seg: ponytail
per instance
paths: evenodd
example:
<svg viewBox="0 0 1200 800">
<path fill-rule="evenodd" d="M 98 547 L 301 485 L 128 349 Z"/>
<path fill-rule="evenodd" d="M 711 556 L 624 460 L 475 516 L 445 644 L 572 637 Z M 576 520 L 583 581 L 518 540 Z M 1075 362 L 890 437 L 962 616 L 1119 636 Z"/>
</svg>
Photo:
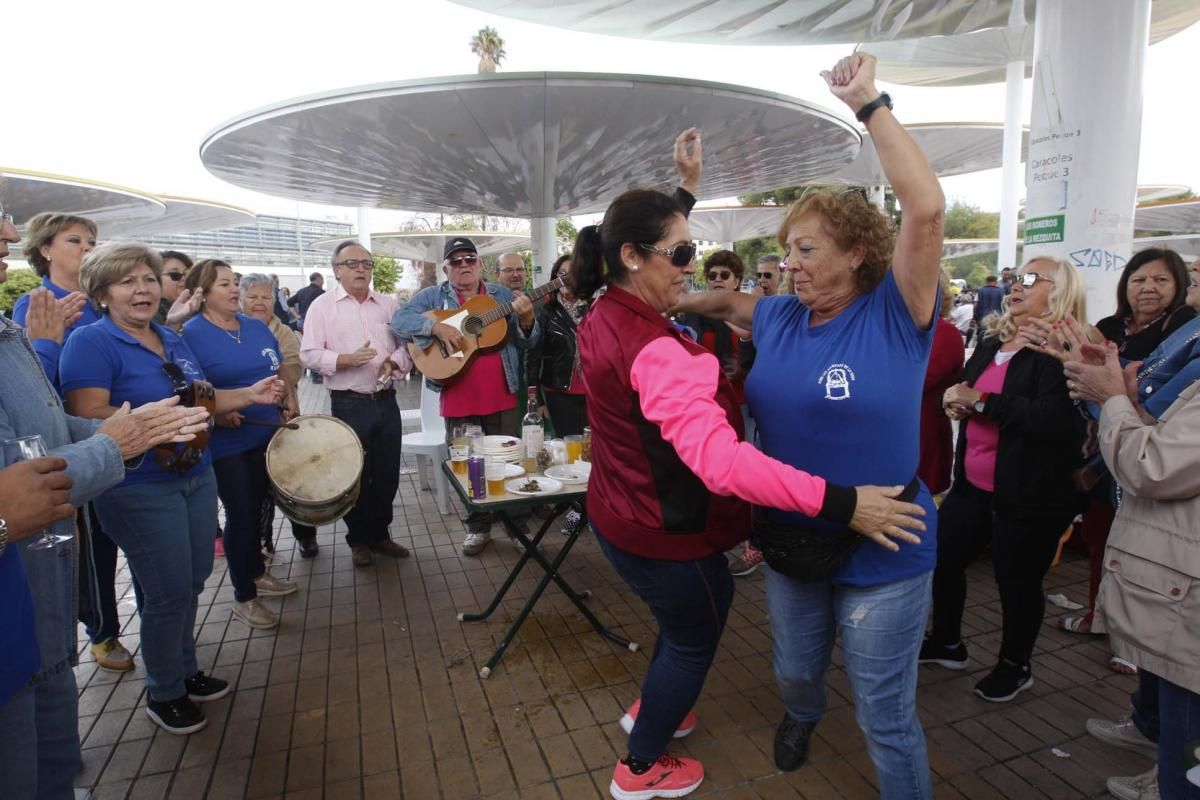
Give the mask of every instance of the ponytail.
<svg viewBox="0 0 1200 800">
<path fill-rule="evenodd" d="M 592 225 L 582 228 L 578 233 L 572 256 L 572 264 L 567 281 L 574 296 L 581 299 L 589 299 L 605 283 L 602 239 L 600 226 Z"/>
</svg>

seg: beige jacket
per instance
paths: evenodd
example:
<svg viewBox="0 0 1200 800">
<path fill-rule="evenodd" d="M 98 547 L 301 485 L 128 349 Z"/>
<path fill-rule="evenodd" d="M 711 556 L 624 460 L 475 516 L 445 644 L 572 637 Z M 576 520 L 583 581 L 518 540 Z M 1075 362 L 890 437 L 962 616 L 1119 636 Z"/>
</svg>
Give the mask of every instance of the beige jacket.
<svg viewBox="0 0 1200 800">
<path fill-rule="evenodd" d="M 1154 426 L 1143 423 L 1126 396 L 1110 398 L 1104 405 L 1100 423 L 1100 449 L 1122 491 L 1122 504 L 1112 528 L 1104 557 L 1104 575 L 1098 596 L 1093 631 L 1109 633 L 1114 653 L 1192 692 L 1200 693 L 1200 381 L 1181 393 Z"/>
<path fill-rule="evenodd" d="M 295 390 L 304 370 L 299 358 L 300 343 L 296 333 L 280 321 L 276 316 L 272 315 L 268 324 L 269 330 L 277 339 L 283 360 L 278 376 L 283 379 L 289 390 Z"/>
</svg>

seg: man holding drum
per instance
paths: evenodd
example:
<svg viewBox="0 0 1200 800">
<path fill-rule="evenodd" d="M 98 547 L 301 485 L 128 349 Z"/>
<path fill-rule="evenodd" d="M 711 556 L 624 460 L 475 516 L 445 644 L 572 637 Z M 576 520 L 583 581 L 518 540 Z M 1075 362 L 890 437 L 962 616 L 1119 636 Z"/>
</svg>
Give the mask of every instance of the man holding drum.
<svg viewBox="0 0 1200 800">
<path fill-rule="evenodd" d="M 353 240 L 337 245 L 332 260 L 337 286 L 313 300 L 306 315 L 300 357 L 305 366 L 324 377 L 331 394 L 331 414 L 353 428 L 365 451 L 358 501 L 345 518 L 348 529 L 346 536 L 356 566 L 371 565 L 374 552 L 400 559 L 409 555 L 408 550 L 390 539 L 389 527 L 393 517 L 392 504 L 398 488 L 401 462 L 402 422 L 391 381 L 404 376 L 412 368 L 411 360 L 388 326 L 397 307 L 393 297 L 370 290 L 373 265 L 372 254 Z"/>
</svg>

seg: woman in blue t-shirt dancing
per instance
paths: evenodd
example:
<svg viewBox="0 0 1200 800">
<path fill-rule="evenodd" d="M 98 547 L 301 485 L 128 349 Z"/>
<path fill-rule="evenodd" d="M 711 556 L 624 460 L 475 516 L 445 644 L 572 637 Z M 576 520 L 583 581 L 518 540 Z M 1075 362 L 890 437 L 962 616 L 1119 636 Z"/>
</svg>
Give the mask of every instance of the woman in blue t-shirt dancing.
<svg viewBox="0 0 1200 800">
<path fill-rule="evenodd" d="M 800 515 L 761 508 L 755 534 L 768 560 L 767 592 L 774 642 L 774 668 L 786 711 L 775 737 L 775 762 L 781 770 L 795 770 L 805 763 L 813 730 L 825 712 L 825 679 L 836 634 L 840 634 L 859 724 L 865 734 L 882 798 L 930 798 L 932 793 L 925 738 L 916 714 L 917 659 L 930 600 L 931 573 L 936 561 L 935 511 L 928 491 L 917 479 L 920 399 L 938 311 L 939 266 L 943 237 L 944 194 L 927 160 L 890 111 L 890 99 L 874 87 L 875 58 L 861 51 L 841 60 L 825 77 L 830 88 L 868 128 L 883 170 L 905 211 L 896 239 L 889 220 L 858 193 L 811 192 L 790 207 L 778 236 L 791 268 L 795 295 L 761 298 L 737 292 L 686 295 L 678 310 L 699 312 L 751 329 L 758 357 L 746 383 L 746 397 L 758 424 L 763 450 L 777 459 L 841 485 L 896 485 L 927 510 L 927 530 L 916 544 L 894 529 L 885 547 L 830 524 Z"/>
</svg>

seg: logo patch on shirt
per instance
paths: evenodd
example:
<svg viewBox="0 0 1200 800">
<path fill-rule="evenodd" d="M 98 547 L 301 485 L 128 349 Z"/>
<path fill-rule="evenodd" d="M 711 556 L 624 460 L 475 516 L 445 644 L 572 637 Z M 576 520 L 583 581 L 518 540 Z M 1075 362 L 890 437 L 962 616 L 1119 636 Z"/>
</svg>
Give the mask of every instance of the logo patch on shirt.
<svg viewBox="0 0 1200 800">
<path fill-rule="evenodd" d="M 201 373 L 199 370 L 189 359 L 176 359 L 176 363 L 184 373 L 186 375 L 194 377 L 196 379 L 200 379 Z"/>
<path fill-rule="evenodd" d="M 273 348 L 265 347 L 260 354 L 270 359 L 272 371 L 277 372 L 280 366 L 280 362 L 278 356 Z"/>
<path fill-rule="evenodd" d="M 851 398 L 851 384 L 856 378 L 852 368 L 845 364 L 839 363 L 828 366 L 820 378 L 818 382 L 825 387 L 825 400 L 843 400 Z"/>
</svg>

